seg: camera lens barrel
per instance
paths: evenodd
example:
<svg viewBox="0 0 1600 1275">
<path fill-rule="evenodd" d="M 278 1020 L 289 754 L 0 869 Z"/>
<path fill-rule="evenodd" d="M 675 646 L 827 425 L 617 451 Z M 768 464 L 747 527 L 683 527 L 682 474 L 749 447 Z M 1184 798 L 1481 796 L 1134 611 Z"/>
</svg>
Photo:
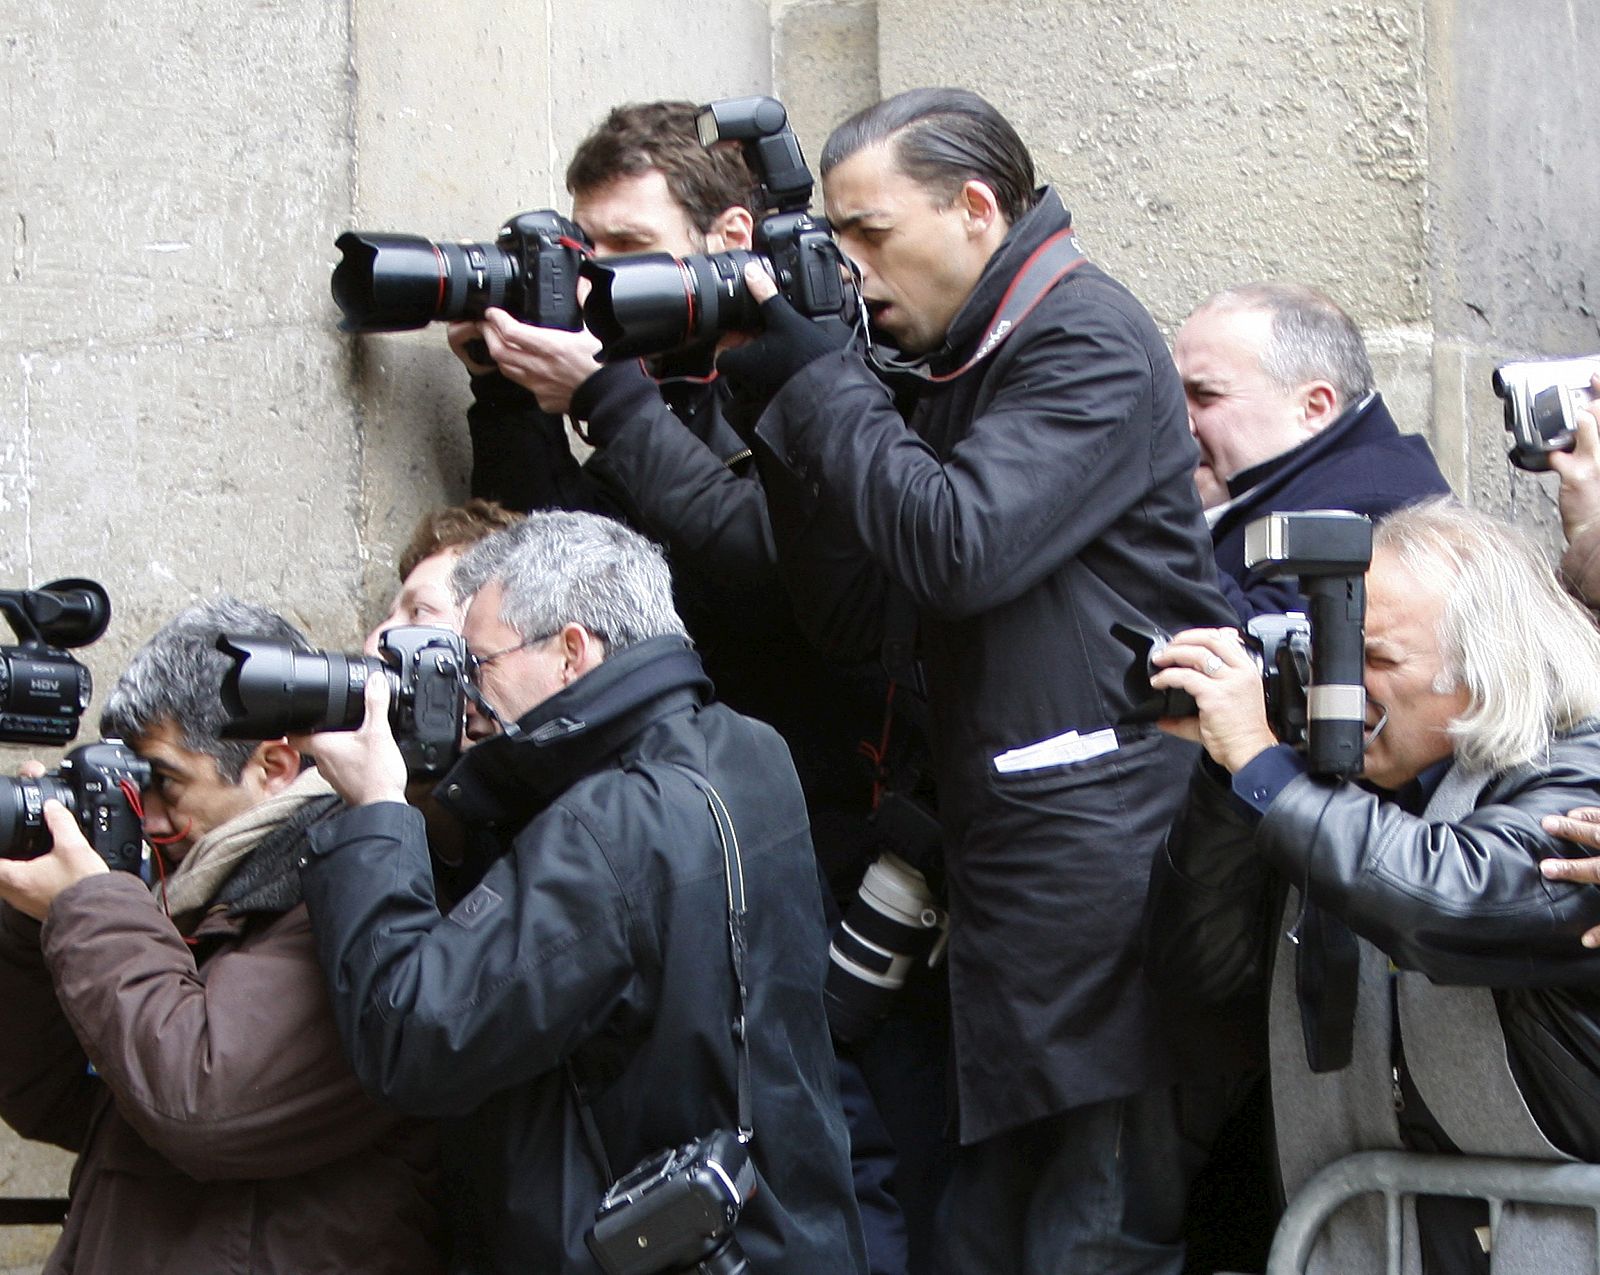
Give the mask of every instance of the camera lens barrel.
<svg viewBox="0 0 1600 1275">
<path fill-rule="evenodd" d="M 436 242 L 414 235 L 349 231 L 339 236 L 334 245 L 345 255 L 332 274 L 332 296 L 345 317 L 340 326 L 343 331 L 368 333 L 412 330 L 432 322 L 480 318 L 489 306 L 517 308 L 519 268 L 516 258 L 494 242 Z"/>
<path fill-rule="evenodd" d="M 904 985 L 913 964 L 929 957 L 945 931 L 945 915 L 935 904 L 924 877 L 897 856 L 886 852 L 870 865 L 854 901 L 835 930 L 830 946 L 824 994 L 826 1013 L 835 1037 L 850 1042 L 864 1037 L 888 1011 L 893 997 Z"/>
<path fill-rule="evenodd" d="M 379 659 L 328 652 L 304 652 L 278 640 L 225 634 L 218 639 L 218 648 L 233 657 L 236 665 L 225 674 L 220 694 L 230 718 L 221 732 L 225 738 L 268 739 L 311 731 L 355 729 L 364 718 L 364 691 L 369 673 L 385 668 Z"/>
<path fill-rule="evenodd" d="M 708 340 L 723 332 L 759 328 L 759 306 L 750 294 L 743 275 L 745 264 L 767 260 L 747 250 L 735 250 L 713 254 L 697 254 L 681 258 L 662 253 L 638 254 L 584 262 L 582 272 L 594 286 L 584 306 L 585 323 L 602 344 L 601 361 L 658 354 Z"/>
<path fill-rule="evenodd" d="M 76 814 L 76 802 L 71 787 L 52 774 L 33 779 L 14 777 L 0 777 L 0 859 L 29 859 L 47 853 L 52 840 L 43 822 L 43 806 L 47 800 L 56 799 Z"/>
</svg>

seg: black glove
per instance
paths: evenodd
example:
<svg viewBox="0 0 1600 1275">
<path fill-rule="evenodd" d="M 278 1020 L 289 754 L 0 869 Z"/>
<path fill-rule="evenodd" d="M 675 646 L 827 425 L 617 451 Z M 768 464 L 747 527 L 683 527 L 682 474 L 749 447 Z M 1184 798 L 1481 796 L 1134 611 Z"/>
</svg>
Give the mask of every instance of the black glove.
<svg viewBox="0 0 1600 1275">
<path fill-rule="evenodd" d="M 841 324 L 825 326 L 800 315 L 780 293 L 762 303 L 760 309 L 765 327 L 761 335 L 747 344 L 725 351 L 717 360 L 718 371 L 730 381 L 736 397 L 742 401 L 760 400 L 763 404 L 779 392 L 790 378 L 819 357 L 841 347 L 840 331 L 848 341 L 849 330 Z"/>
</svg>

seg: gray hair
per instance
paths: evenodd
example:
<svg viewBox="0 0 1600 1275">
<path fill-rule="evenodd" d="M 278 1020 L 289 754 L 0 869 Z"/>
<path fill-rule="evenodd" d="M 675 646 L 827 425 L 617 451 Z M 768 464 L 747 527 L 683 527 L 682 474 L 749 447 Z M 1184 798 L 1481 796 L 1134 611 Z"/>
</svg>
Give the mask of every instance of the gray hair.
<svg viewBox="0 0 1600 1275">
<path fill-rule="evenodd" d="M 1374 389 L 1374 377 L 1365 341 L 1351 317 L 1329 297 L 1308 285 L 1260 282 L 1231 287 L 1208 298 L 1194 313 L 1213 311 L 1249 311 L 1265 313 L 1270 318 L 1269 337 L 1259 356 L 1262 370 L 1281 392 L 1288 394 L 1311 380 L 1327 380 L 1334 388 L 1342 412 Z"/>
<path fill-rule="evenodd" d="M 303 652 L 313 649 L 301 631 L 274 612 L 225 594 L 186 609 L 156 632 L 136 653 L 114 685 L 101 711 L 101 735 L 134 740 L 166 721 L 177 729 L 182 747 L 214 757 L 221 777 L 236 784 L 258 742 L 220 738 L 228 717 L 220 696 L 224 676 L 233 666 L 233 660 L 216 649 L 216 638 L 224 632 L 266 637 L 283 641 Z"/>
<path fill-rule="evenodd" d="M 1469 693 L 1468 709 L 1450 725 L 1457 759 L 1470 768 L 1499 772 L 1543 758 L 1554 736 L 1600 713 L 1600 633 L 1589 614 L 1563 589 L 1546 558 L 1524 530 L 1441 497 L 1397 511 L 1377 524 L 1373 548 L 1391 551 L 1418 580 L 1445 580 L 1438 639 L 1452 685 L 1463 685 Z"/>
<path fill-rule="evenodd" d="M 649 540 L 616 521 L 590 513 L 535 510 L 517 525 L 479 542 L 456 566 L 450 580 L 458 602 L 464 602 L 488 585 L 498 583 L 503 591 L 499 618 L 526 640 L 554 633 L 570 622 L 579 624 L 599 638 L 607 654 L 652 638 L 670 635 L 687 637 L 686 629 L 672 602 L 671 575 L 661 550 Z"/>
</svg>

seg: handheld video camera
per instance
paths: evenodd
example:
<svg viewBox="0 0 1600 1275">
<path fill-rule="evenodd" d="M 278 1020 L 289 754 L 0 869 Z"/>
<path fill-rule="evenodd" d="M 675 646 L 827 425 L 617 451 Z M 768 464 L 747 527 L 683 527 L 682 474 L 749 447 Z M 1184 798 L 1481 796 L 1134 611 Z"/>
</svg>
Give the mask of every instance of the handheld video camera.
<svg viewBox="0 0 1600 1275">
<path fill-rule="evenodd" d="M 1550 470 L 1549 456 L 1552 452 L 1573 450 L 1576 429 L 1575 412 L 1583 407 L 1598 411 L 1590 377 L 1600 372 L 1600 354 L 1584 358 L 1507 363 L 1495 369 L 1492 381 L 1495 394 L 1504 400 L 1505 427 L 1514 440 L 1508 454 L 1513 464 L 1527 471 L 1541 472 Z"/>
<path fill-rule="evenodd" d="M 663 1275 L 670 1272 L 692 1272 L 696 1275 L 749 1275 L 749 1264 L 733 1233 L 743 1206 L 756 1190 L 755 1170 L 746 1144 L 731 1130 L 719 1130 L 689 1144 L 648 1157 L 609 1188 L 597 1209 L 595 1224 L 584 1239 L 605 1275 Z"/>
<path fill-rule="evenodd" d="M 458 755 L 465 718 L 465 646 L 460 636 L 450 630 L 426 626 L 398 626 L 383 630 L 378 657 L 298 650 L 281 640 L 244 635 L 221 634 L 216 647 L 236 662 L 223 679 L 221 698 L 230 719 L 220 733 L 227 739 L 272 739 L 286 734 L 357 729 L 364 720 L 366 684 L 370 676 L 381 675 L 389 680 L 389 722 L 412 777 L 438 776 L 451 767 Z"/>
<path fill-rule="evenodd" d="M 579 264 L 589 248 L 583 232 L 567 218 L 549 209 L 520 213 L 504 223 L 493 242 L 434 242 L 417 235 L 347 231 L 334 244 L 344 255 L 331 277 L 332 296 L 344 315 L 341 330 L 359 333 L 390 332 L 421 328 L 431 322 L 481 319 L 488 307 L 502 308 L 525 324 L 576 331 L 583 325 L 576 292 Z"/>
<path fill-rule="evenodd" d="M 102 636 L 110 621 L 110 606 L 106 590 L 93 580 L 71 578 L 54 581 L 37 590 L 0 590 L 0 609 L 21 645 L 0 646 L 0 742 L 60 745 L 74 738 L 91 697 L 92 681 L 89 669 L 65 653 L 67 649 L 86 646 Z"/>
<path fill-rule="evenodd" d="M 767 96 L 719 100 L 703 107 L 696 118 L 701 145 L 739 141 L 747 164 L 759 183 L 756 198 L 763 214 L 754 231 L 754 252 L 738 250 L 679 258 L 659 252 L 585 261 L 580 269 L 594 286 L 584 306 L 585 322 L 602 344 L 600 361 L 663 353 L 710 339 L 723 332 L 760 329 L 759 309 L 744 280 L 744 266 L 753 261 L 766 264 L 783 296 L 801 313 L 814 319 L 842 318 L 852 300 L 842 273 L 843 260 L 826 221 L 808 213 L 814 183 L 781 103 Z"/>
<path fill-rule="evenodd" d="M 1310 774 L 1347 779 L 1361 774 L 1365 729 L 1364 647 L 1365 573 L 1371 558 L 1371 519 L 1346 511 L 1272 513 L 1246 527 L 1246 565 L 1272 578 L 1296 577 L 1310 605 L 1310 614 L 1292 613 L 1254 617 L 1246 626 L 1246 644 L 1262 674 L 1269 723 L 1278 738 L 1304 752 Z M 1169 636 L 1118 624 L 1112 633 L 1135 653 L 1124 683 L 1134 707 L 1127 721 L 1196 715 L 1194 699 L 1181 690 L 1155 691 L 1150 684 L 1154 657 L 1167 643 Z"/>
<path fill-rule="evenodd" d="M 0 859 L 31 859 L 49 852 L 52 840 L 43 818 L 43 806 L 50 799 L 58 800 L 76 817 L 88 841 L 112 869 L 138 874 L 142 860 L 139 794 L 151 781 L 151 766 L 118 740 L 110 739 L 73 748 L 55 769 L 38 778 L 0 777 Z"/>
</svg>

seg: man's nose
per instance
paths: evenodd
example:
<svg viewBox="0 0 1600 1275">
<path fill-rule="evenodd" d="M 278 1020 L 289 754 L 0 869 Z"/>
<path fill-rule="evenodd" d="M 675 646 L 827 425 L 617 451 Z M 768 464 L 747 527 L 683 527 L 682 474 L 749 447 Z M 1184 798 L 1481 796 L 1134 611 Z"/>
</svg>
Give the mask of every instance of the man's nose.
<svg viewBox="0 0 1600 1275">
<path fill-rule="evenodd" d="M 164 802 L 152 792 L 147 792 L 143 795 L 142 808 L 142 823 L 147 835 L 160 836 L 170 835 L 173 830 L 172 820 Z"/>
</svg>

